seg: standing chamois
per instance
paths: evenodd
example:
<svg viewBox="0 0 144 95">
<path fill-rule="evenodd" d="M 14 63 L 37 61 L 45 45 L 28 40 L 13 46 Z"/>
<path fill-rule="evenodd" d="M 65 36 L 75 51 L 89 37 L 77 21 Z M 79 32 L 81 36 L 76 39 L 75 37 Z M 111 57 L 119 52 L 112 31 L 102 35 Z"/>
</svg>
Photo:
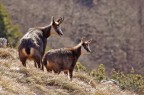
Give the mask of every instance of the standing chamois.
<svg viewBox="0 0 144 95">
<path fill-rule="evenodd" d="M 70 79 L 72 80 L 73 75 L 73 71 L 77 61 L 81 54 L 81 49 L 82 45 L 87 52 L 91 52 L 89 45 L 91 42 L 91 40 L 85 41 L 84 42 L 84 38 L 82 38 L 80 43 L 74 47 L 70 48 L 69 48 L 53 49 L 48 51 L 44 56 L 43 61 L 43 63 L 49 73 L 50 72 L 53 70 L 54 72 L 59 74 L 62 71 L 64 71 L 65 74 L 69 74 L 67 73 L 69 72 Z"/>
<path fill-rule="evenodd" d="M 47 26 L 44 27 L 30 28 L 26 34 L 21 38 L 18 48 L 19 56 L 21 63 L 22 61 L 23 66 L 27 67 L 26 66 L 26 61 L 27 59 L 31 59 L 34 60 L 35 66 L 36 68 L 38 64 L 38 68 L 41 68 L 43 70 L 42 58 L 45 52 L 47 42 L 47 38 L 51 35 L 51 30 L 52 28 L 56 31 L 58 35 L 62 36 L 63 34 L 62 29 L 61 31 L 60 25 L 63 21 L 65 19 L 61 18 L 60 18 L 56 21 L 55 22 L 54 17 L 51 18 L 51 23 Z M 41 65 L 42 63 L 42 67 Z"/>
</svg>

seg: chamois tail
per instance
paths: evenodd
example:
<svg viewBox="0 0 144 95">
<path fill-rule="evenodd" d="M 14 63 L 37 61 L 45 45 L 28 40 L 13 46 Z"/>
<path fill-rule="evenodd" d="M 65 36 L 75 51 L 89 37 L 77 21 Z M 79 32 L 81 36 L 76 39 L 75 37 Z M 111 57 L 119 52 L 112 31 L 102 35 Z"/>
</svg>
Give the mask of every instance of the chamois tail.
<svg viewBox="0 0 144 95">
<path fill-rule="evenodd" d="M 30 54 L 30 47 L 26 47 L 25 50 L 28 55 Z"/>
</svg>

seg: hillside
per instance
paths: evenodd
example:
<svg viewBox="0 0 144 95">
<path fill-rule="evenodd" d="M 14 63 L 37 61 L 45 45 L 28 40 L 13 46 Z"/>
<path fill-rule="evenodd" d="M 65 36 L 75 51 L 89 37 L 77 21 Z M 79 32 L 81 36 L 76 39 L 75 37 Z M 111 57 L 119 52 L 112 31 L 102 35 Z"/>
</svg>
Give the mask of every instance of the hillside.
<svg viewBox="0 0 144 95">
<path fill-rule="evenodd" d="M 110 72 L 112 68 L 118 71 L 122 71 L 126 73 L 130 73 L 131 69 L 135 69 L 135 73 L 144 74 L 144 69 L 142 68 L 144 65 L 144 43 L 144 30 L 143 26 L 144 20 L 143 18 L 144 14 L 144 0 L 39 0 L 9 0 L 0 0 L 5 5 L 9 12 L 12 20 L 12 24 L 19 24 L 20 28 L 23 33 L 27 32 L 28 28 L 38 26 L 43 26 L 49 24 L 51 16 L 57 17 L 64 16 L 65 18 L 64 22 L 62 25 L 62 29 L 65 35 L 61 38 L 57 36 L 51 36 L 48 40 L 48 48 L 54 48 L 69 47 L 73 46 L 78 42 L 81 37 L 85 36 L 94 40 L 91 45 L 92 51 L 92 55 L 86 55 L 80 58 L 81 63 L 85 64 L 89 69 L 96 69 L 99 64 L 103 64 L 106 66 L 106 70 Z"/>
<path fill-rule="evenodd" d="M 17 50 L 10 48 L 0 48 L 0 77 L 0 95 L 136 95 L 138 94 L 125 90 L 121 90 L 120 87 L 115 84 L 111 82 L 107 82 L 99 83 L 93 80 L 93 77 L 90 77 L 87 73 L 81 72 L 74 72 L 74 77 L 73 81 L 70 81 L 64 74 L 56 75 L 58 74 L 44 72 L 35 68 L 32 62 L 28 62 L 27 64 L 27 68 L 24 68 L 21 64 L 18 58 L 17 54 Z"/>
</svg>

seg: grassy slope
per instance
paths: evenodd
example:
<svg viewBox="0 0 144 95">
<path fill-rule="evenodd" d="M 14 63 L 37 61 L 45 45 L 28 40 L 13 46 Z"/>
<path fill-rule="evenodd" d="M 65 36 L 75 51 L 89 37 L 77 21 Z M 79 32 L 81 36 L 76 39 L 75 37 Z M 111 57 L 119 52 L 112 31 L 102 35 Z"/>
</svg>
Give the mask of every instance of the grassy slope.
<svg viewBox="0 0 144 95">
<path fill-rule="evenodd" d="M 58 75 L 56 74 L 51 73 L 43 72 L 39 70 L 34 67 L 32 62 L 30 62 L 27 64 L 27 68 L 24 68 L 21 64 L 19 60 L 17 55 L 18 55 L 16 50 L 15 49 L 7 48 L 6 49 L 0 48 L 0 91 L 0 95 L 19 95 L 17 94 L 24 95 L 70 95 L 68 94 L 73 95 L 136 95 L 136 94 L 129 91 L 125 91 L 120 89 L 118 86 L 111 83 L 105 84 L 95 82 L 92 77 L 88 76 L 86 73 L 80 72 L 74 72 L 74 77 L 73 81 L 70 81 L 68 77 L 63 74 Z"/>
</svg>

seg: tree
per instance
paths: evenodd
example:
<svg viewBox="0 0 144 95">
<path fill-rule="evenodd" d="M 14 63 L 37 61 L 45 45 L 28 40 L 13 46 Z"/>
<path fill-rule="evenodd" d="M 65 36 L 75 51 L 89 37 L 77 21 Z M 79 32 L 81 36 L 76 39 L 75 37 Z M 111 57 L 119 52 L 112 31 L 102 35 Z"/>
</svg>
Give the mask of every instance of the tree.
<svg viewBox="0 0 144 95">
<path fill-rule="evenodd" d="M 3 37 L 7 39 L 9 44 L 13 46 L 16 46 L 18 41 L 18 40 L 22 34 L 19 30 L 18 26 L 17 25 L 13 25 L 11 24 L 9 15 L 7 11 L 1 3 L 0 4 L 0 37 Z"/>
</svg>

